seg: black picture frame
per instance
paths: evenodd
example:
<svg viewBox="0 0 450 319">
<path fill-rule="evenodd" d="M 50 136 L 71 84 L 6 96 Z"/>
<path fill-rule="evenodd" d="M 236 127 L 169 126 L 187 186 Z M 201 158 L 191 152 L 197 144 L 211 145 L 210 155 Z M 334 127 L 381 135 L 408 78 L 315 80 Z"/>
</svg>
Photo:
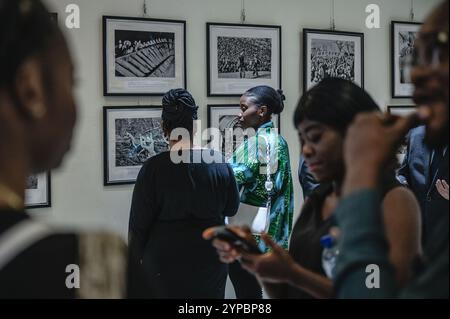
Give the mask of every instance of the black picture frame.
<svg viewBox="0 0 450 319">
<path fill-rule="evenodd" d="M 347 38 L 355 38 L 355 58 L 354 62 L 355 66 L 353 72 L 354 70 L 354 82 L 360 86 L 360 87 L 364 88 L 364 33 L 358 32 L 340 31 L 324 30 L 318 29 L 304 28 L 303 31 L 303 93 L 319 82 L 308 81 L 311 68 L 309 66 L 308 52 L 310 51 L 309 42 L 308 36 L 312 35 L 316 35 L 321 36 L 326 40 L 333 40 L 338 41 L 339 36 Z M 358 63 L 360 71 L 357 77 L 357 70 L 356 65 L 358 60 L 356 54 L 357 49 L 356 45 L 359 40 L 359 63 Z M 326 39 L 326 35 L 330 35 L 328 39 Z"/>
<path fill-rule="evenodd" d="M 35 179 L 35 183 L 37 184 L 35 189 L 27 188 L 25 191 L 25 209 L 29 209 L 48 208 L 52 206 L 51 183 L 51 171 L 40 174 L 32 175 L 27 179 Z M 41 179 L 45 179 L 44 188 L 37 185 L 44 180 Z"/>
<path fill-rule="evenodd" d="M 162 146 L 163 135 L 161 123 L 162 106 L 103 106 L 103 135 L 104 175 L 104 186 L 134 184 L 143 163 L 150 157 L 159 154 L 167 149 Z M 142 122 L 132 133 L 126 134 L 130 140 L 129 142 L 122 142 L 123 147 L 118 152 L 117 131 L 118 120 L 124 120 L 125 125 L 132 128 L 130 122 L 137 119 L 139 120 L 146 119 L 152 119 L 151 124 L 147 123 L 148 127 L 143 127 Z M 130 153 L 133 157 L 124 158 L 126 150 L 126 145 L 131 143 L 129 150 L 139 149 L 139 145 L 135 145 L 135 139 L 142 138 L 142 133 L 147 134 L 150 133 L 153 144 L 153 152 L 148 152 L 146 148 L 142 146 L 142 139 L 141 142 L 141 153 Z M 113 122 L 115 126 L 112 132 L 109 124 Z M 133 165 L 121 165 L 131 161 Z M 117 165 L 119 156 L 122 164 Z M 133 141 L 130 135 L 134 136 Z M 136 136 L 140 133 L 140 137 Z M 114 143 L 113 147 L 110 146 Z"/>
<path fill-rule="evenodd" d="M 171 89 L 180 88 L 187 88 L 186 38 L 186 20 L 159 19 L 116 16 L 103 16 L 103 92 L 104 96 L 161 96 Z M 175 80 L 167 80 L 173 77 L 157 77 L 158 81 L 152 81 L 150 76 L 125 76 L 128 75 L 133 75 L 133 71 L 128 70 L 119 65 L 124 72 L 120 77 L 117 77 L 117 66 L 114 61 L 114 71 L 110 66 L 109 61 L 111 52 L 108 52 L 110 42 L 108 37 L 109 33 L 108 24 L 114 21 L 119 25 L 136 23 L 136 27 L 127 29 L 125 28 L 119 30 L 123 32 L 142 32 L 155 33 L 160 35 L 164 35 L 173 33 L 173 45 L 169 44 L 170 40 L 166 41 L 168 50 L 174 50 L 174 58 L 170 61 L 170 55 L 164 59 L 147 51 L 145 55 L 143 52 L 146 48 L 138 52 L 132 52 L 126 55 L 134 55 L 132 64 L 127 62 L 131 69 L 137 71 L 136 65 L 141 71 L 150 72 L 164 72 L 159 68 L 167 62 L 169 66 L 165 70 L 173 68 Z M 141 86 L 141 89 L 131 89 L 121 88 L 111 89 L 111 74 L 114 74 L 114 78 L 135 79 L 133 80 L 123 80 L 123 86 L 129 85 L 138 87 Z M 147 24 L 148 30 L 136 31 L 138 24 Z M 149 46 L 158 45 L 157 40 L 151 39 L 148 43 Z M 157 60 L 158 65 L 152 66 L 153 59 Z M 114 47 L 114 58 L 117 62 L 116 53 L 116 47 Z M 160 25 L 164 26 L 165 23 L 167 28 L 166 32 L 162 31 L 164 29 Z M 168 83 L 161 84 L 162 79 Z M 155 30 L 150 30 L 152 26 Z M 141 35 L 135 35 L 136 38 Z M 141 80 L 145 78 L 150 80 Z M 125 58 L 123 55 L 120 59 Z M 141 53 L 138 57 L 137 53 Z"/>
<path fill-rule="evenodd" d="M 260 85 L 267 85 L 277 89 L 282 89 L 282 27 L 278 25 L 246 24 L 222 23 L 206 22 L 207 53 L 207 97 L 226 97 L 228 96 L 237 97 L 252 87 Z M 229 33 L 228 37 L 247 38 L 243 36 L 245 33 L 249 34 L 259 32 L 263 34 L 265 30 L 271 38 L 270 80 L 263 79 L 264 74 L 260 79 L 257 74 L 253 73 L 252 76 L 257 76 L 253 79 L 241 78 L 220 78 L 218 68 L 218 58 L 214 58 L 212 54 L 217 53 L 217 47 L 214 52 L 211 46 L 215 43 L 212 37 L 212 28 L 221 29 Z M 227 89 L 216 89 L 219 84 L 225 87 L 228 80 L 230 87 L 237 87 L 233 90 Z M 279 46 L 272 49 L 273 42 Z M 246 74 L 253 72 L 248 70 L 243 72 Z M 253 38 L 261 39 L 261 36 Z M 275 31 L 276 36 L 272 35 Z M 278 65 L 274 66 L 275 61 Z M 240 35 L 237 30 L 241 31 Z"/>
<path fill-rule="evenodd" d="M 423 24 L 419 22 L 403 21 L 391 21 L 391 37 L 390 41 L 391 55 L 391 96 L 393 99 L 412 98 L 414 88 L 412 83 L 402 83 L 402 73 L 400 69 L 402 64 L 400 54 L 400 48 L 397 47 L 398 41 L 396 41 L 397 37 L 397 31 L 401 26 L 406 31 L 417 33 L 422 25 Z M 413 41 L 410 45 L 409 53 L 404 53 L 409 56 L 412 55 L 412 50 L 414 43 Z M 408 57 L 407 57 L 402 58 L 407 61 Z"/>
<path fill-rule="evenodd" d="M 240 113 L 240 105 L 238 104 L 208 104 L 207 107 L 207 114 L 208 128 L 214 128 L 212 127 L 220 128 L 220 125 L 214 125 L 217 123 L 213 123 L 213 113 L 216 109 L 221 111 L 230 110 L 230 112 L 228 113 L 223 112 L 222 116 L 223 115 L 237 116 L 236 115 L 239 111 Z M 273 117 L 276 117 L 275 121 L 272 117 L 272 122 L 274 122 L 275 127 L 279 129 L 278 130 L 279 134 L 281 134 L 281 114 L 277 114 L 276 116 L 274 113 Z M 224 154 L 225 156 L 226 158 L 226 154 Z"/>
<path fill-rule="evenodd" d="M 387 110 L 388 114 L 403 116 L 416 111 L 417 110 L 417 106 L 412 104 L 406 104 L 402 105 L 389 105 L 387 106 Z"/>
</svg>

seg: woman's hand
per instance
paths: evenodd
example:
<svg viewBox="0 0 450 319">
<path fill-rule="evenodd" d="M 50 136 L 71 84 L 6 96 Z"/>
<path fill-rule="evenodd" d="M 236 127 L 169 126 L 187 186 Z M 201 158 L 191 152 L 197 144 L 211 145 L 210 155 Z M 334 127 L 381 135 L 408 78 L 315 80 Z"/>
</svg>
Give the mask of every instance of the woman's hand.
<svg viewBox="0 0 450 319">
<path fill-rule="evenodd" d="M 445 180 L 437 180 L 436 185 L 436 187 L 440 195 L 447 200 L 449 200 L 449 186 Z"/>
<path fill-rule="evenodd" d="M 234 247 L 225 241 L 217 239 L 213 239 L 212 244 L 216 249 L 218 253 L 220 260 L 224 263 L 233 263 L 241 257 L 241 252 L 238 248 Z M 249 228 L 248 227 L 232 226 L 226 226 L 231 230 L 239 236 L 248 241 L 256 244 L 255 240 Z M 206 229 L 203 233 L 203 238 L 206 240 L 210 240 L 213 238 L 216 228 L 216 227 Z"/>
<path fill-rule="evenodd" d="M 285 249 L 275 243 L 267 234 L 263 234 L 262 238 L 266 244 L 270 247 L 272 251 L 268 253 L 260 255 L 256 255 L 243 252 L 240 260 L 243 268 L 256 276 L 260 282 L 273 283 L 289 283 L 291 279 L 296 263 Z"/>
</svg>

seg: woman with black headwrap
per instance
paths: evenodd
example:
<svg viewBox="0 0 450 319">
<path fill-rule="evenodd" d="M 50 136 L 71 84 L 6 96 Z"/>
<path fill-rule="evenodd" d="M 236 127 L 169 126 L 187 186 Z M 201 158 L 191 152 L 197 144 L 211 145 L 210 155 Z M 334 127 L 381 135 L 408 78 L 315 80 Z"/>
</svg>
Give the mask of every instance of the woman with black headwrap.
<svg viewBox="0 0 450 319">
<path fill-rule="evenodd" d="M 197 119 L 197 107 L 193 98 L 186 90 L 176 89 L 168 92 L 163 98 L 162 124 L 165 136 L 168 137 L 170 150 L 150 158 L 143 166 L 138 176 L 134 191 L 131 209 L 129 227 L 130 251 L 134 259 L 140 262 L 150 281 L 153 290 L 158 298 L 224 298 L 226 280 L 228 272 L 227 266 L 219 262 L 215 251 L 210 244 L 202 239 L 202 232 L 207 228 L 218 224 L 223 225 L 225 216 L 233 216 L 239 207 L 239 195 L 233 172 L 220 153 L 207 149 L 193 148 L 192 137 L 194 132 L 193 121 Z M 184 139 L 179 139 L 178 132 L 185 132 Z"/>
</svg>

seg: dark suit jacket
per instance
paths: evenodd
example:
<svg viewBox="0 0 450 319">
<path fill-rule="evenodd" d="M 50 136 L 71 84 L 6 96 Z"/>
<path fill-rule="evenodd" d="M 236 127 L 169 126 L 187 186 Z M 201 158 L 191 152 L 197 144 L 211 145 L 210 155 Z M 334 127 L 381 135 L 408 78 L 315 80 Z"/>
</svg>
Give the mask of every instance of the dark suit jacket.
<svg viewBox="0 0 450 319">
<path fill-rule="evenodd" d="M 299 182 L 301 186 L 303 191 L 304 199 L 305 199 L 310 196 L 310 195 L 319 184 L 314 178 L 311 173 L 310 173 L 307 165 L 303 157 L 300 158 L 300 159 L 298 171 Z"/>
<path fill-rule="evenodd" d="M 438 179 L 448 180 L 449 163 L 448 150 L 447 150 L 436 174 L 431 177 L 430 170 L 430 163 L 432 151 L 424 144 L 425 132 L 425 127 L 421 126 L 411 130 L 409 134 L 408 150 L 401 167 L 398 172 L 398 177 L 401 183 L 408 185 L 417 197 L 422 211 L 423 233 L 423 242 L 426 246 L 429 236 L 442 220 L 443 214 L 449 215 L 449 202 L 439 194 L 435 185 Z"/>
</svg>

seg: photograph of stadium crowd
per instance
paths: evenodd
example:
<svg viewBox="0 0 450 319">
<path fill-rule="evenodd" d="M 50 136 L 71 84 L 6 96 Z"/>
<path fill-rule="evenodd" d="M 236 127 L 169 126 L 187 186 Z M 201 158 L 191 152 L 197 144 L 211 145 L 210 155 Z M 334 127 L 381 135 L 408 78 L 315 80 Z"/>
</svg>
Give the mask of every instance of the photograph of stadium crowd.
<svg viewBox="0 0 450 319">
<path fill-rule="evenodd" d="M 312 42 L 310 60 L 311 58 L 311 78 L 314 85 L 319 83 L 323 78 L 334 77 L 342 78 L 346 80 L 354 81 L 355 77 L 354 71 L 355 57 L 355 47 L 354 42 L 348 41 L 338 41 L 330 40 L 314 39 Z"/>
<path fill-rule="evenodd" d="M 260 85 L 267 85 L 281 90 L 281 26 L 249 25 L 221 23 L 207 23 L 207 39 L 208 77 L 207 90 L 208 88 L 208 96 L 238 96 L 252 87 Z"/>
<path fill-rule="evenodd" d="M 228 37 L 218 37 L 218 46 L 217 51 L 218 57 L 218 70 L 219 78 L 271 78 L 271 72 L 272 42 L 270 38 L 250 38 Z"/>
<path fill-rule="evenodd" d="M 363 86 L 363 34 L 346 32 L 326 31 L 304 29 L 304 89 L 306 90 L 319 83 L 322 79 L 330 77 L 336 77 L 349 80 Z"/>
<path fill-rule="evenodd" d="M 174 33 L 150 32 L 119 30 L 115 30 L 115 67 L 116 77 L 171 77 L 175 77 L 175 52 Z"/>
</svg>

